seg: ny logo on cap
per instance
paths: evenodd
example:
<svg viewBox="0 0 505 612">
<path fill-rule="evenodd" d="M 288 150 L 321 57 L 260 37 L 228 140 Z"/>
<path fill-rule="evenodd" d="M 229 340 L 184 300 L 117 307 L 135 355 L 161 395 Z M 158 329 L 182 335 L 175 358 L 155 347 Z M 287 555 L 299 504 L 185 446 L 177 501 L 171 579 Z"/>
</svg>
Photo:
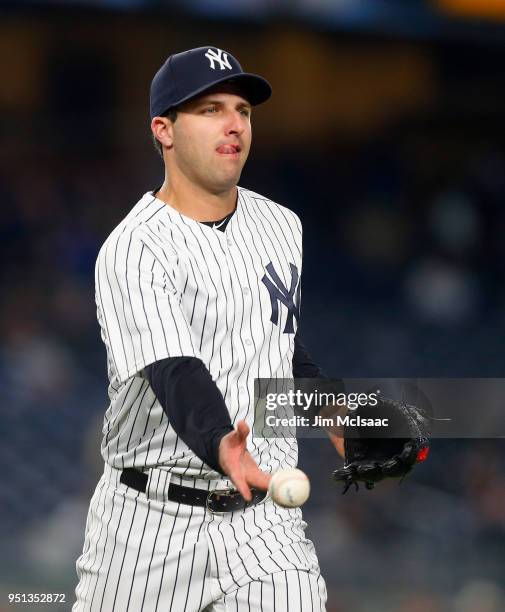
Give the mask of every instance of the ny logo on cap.
<svg viewBox="0 0 505 612">
<path fill-rule="evenodd" d="M 294 328 L 293 319 L 299 322 L 300 312 L 300 291 L 299 276 L 297 268 L 294 264 L 290 263 L 291 280 L 289 290 L 283 283 L 273 266 L 272 261 L 265 267 L 271 278 L 265 274 L 261 280 L 269 291 L 272 312 L 270 320 L 275 325 L 279 325 L 279 303 L 284 305 L 288 311 L 286 322 L 283 333 L 294 333 Z"/>
<path fill-rule="evenodd" d="M 232 67 L 229 62 L 227 53 L 219 49 L 214 50 L 209 48 L 205 54 L 205 58 L 206 56 L 209 60 L 211 69 L 216 69 L 215 62 L 218 62 L 221 70 L 224 70 L 225 68 L 232 69 Z"/>
</svg>

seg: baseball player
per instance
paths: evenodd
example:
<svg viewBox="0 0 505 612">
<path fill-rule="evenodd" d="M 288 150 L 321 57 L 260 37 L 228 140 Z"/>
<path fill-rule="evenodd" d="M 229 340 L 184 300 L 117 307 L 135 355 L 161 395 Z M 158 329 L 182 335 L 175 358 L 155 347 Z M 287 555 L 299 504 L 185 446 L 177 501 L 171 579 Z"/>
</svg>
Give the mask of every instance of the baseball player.
<svg viewBox="0 0 505 612">
<path fill-rule="evenodd" d="M 272 88 L 264 78 L 244 71 L 232 55 L 214 47 L 203 47 L 170 56 L 153 78 L 150 95 L 151 129 L 165 165 L 165 180 L 160 188 L 145 194 L 104 242 L 96 263 L 97 315 L 107 352 L 110 403 L 104 418 L 102 452 L 106 467 L 90 503 L 83 552 L 77 562 L 78 583 L 73 611 L 133 612 L 219 610 L 324 610 L 327 594 L 312 542 L 307 539 L 300 509 L 279 508 L 265 495 L 272 472 L 297 465 L 297 439 L 252 439 L 254 379 L 318 375 L 297 335 L 302 264 L 302 227 L 295 213 L 263 196 L 237 186 L 251 143 L 251 108 L 269 99 Z"/>
</svg>

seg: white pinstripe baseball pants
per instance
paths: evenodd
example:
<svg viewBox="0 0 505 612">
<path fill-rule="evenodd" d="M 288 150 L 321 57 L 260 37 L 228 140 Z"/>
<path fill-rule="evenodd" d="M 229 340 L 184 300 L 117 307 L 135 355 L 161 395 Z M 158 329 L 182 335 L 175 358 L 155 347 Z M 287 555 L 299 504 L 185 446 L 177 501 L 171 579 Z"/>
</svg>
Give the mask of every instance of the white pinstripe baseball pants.
<svg viewBox="0 0 505 612">
<path fill-rule="evenodd" d="M 214 515 L 199 507 L 184 505 L 164 500 L 163 493 L 168 486 L 169 472 L 152 469 L 146 493 L 140 493 L 119 483 L 120 471 L 107 466 L 91 500 L 86 527 L 84 549 L 76 564 L 79 580 L 73 612 L 193 612 L 204 610 L 216 612 L 253 610 L 287 612 L 325 610 L 326 590 L 312 542 L 304 536 L 305 525 L 299 509 L 281 509 L 269 500 L 245 510 L 221 515 Z"/>
</svg>

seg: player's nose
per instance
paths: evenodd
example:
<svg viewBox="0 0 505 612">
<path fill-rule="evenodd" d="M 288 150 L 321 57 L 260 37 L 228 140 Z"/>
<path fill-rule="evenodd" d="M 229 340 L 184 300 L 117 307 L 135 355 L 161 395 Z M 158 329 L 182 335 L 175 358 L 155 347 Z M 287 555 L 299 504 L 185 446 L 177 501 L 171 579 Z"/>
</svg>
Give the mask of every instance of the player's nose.
<svg viewBox="0 0 505 612">
<path fill-rule="evenodd" d="M 242 134 L 245 128 L 244 121 L 243 117 L 239 111 L 230 111 L 227 115 L 227 119 L 225 125 L 225 131 L 227 135 L 232 134 Z"/>
</svg>

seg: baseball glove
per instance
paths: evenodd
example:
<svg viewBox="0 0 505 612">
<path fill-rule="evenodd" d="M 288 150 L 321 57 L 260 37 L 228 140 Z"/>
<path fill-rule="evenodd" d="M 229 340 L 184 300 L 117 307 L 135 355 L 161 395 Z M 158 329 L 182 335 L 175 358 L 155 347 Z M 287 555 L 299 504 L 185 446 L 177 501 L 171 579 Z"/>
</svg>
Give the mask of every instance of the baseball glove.
<svg viewBox="0 0 505 612">
<path fill-rule="evenodd" d="M 406 403 L 380 397 L 376 406 L 361 406 L 348 413 L 350 425 L 345 424 L 344 431 L 345 466 L 334 471 L 333 476 L 336 481 L 344 483 L 344 495 L 353 483 L 358 491 L 360 481 L 367 489 L 371 489 L 379 482 L 387 478 L 403 478 L 411 471 L 415 464 L 426 460 L 429 450 L 429 415 L 422 409 Z M 387 419 L 387 426 L 370 426 L 370 419 L 379 419 Z"/>
</svg>

